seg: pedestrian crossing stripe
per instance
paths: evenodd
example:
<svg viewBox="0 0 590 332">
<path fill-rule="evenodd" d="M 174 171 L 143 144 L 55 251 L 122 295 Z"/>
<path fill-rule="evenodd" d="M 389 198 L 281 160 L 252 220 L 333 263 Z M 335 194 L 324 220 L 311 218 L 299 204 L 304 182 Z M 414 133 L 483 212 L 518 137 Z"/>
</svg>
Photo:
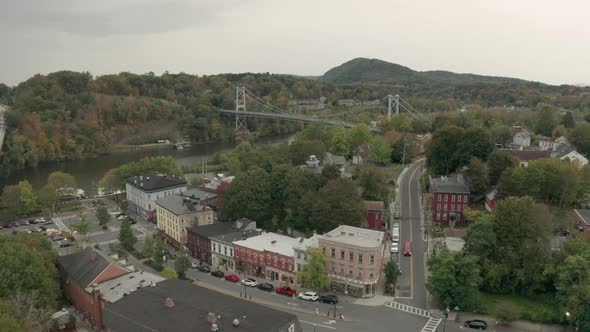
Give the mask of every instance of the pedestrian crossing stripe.
<svg viewBox="0 0 590 332">
<path fill-rule="evenodd" d="M 438 327 L 442 320 L 442 319 L 434 317 L 430 317 L 426 324 L 421 331 L 422 332 L 435 332 Z"/>
<path fill-rule="evenodd" d="M 427 310 L 403 304 L 393 301 L 389 301 L 385 303 L 385 306 L 387 306 L 394 309 L 402 311 L 421 316 L 425 317 L 430 318 L 431 316 L 430 312 Z"/>
</svg>

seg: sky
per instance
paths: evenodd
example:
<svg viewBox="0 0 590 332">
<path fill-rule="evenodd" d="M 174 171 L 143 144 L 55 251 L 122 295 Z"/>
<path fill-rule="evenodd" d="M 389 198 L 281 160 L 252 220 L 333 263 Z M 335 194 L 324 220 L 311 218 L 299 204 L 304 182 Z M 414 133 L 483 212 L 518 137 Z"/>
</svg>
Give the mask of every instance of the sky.
<svg viewBox="0 0 590 332">
<path fill-rule="evenodd" d="M 357 57 L 376 58 L 406 66 L 416 70 L 446 70 L 454 72 L 513 77 L 553 84 L 590 84 L 590 1 L 584 0 L 443 0 L 299 0 L 293 1 L 273 0 L 0 0 L 0 83 L 15 85 L 38 73 L 45 74 L 60 70 L 87 71 L 94 75 L 112 74 L 125 71 L 139 73 L 182 72 L 201 75 L 235 72 L 265 72 L 304 75 L 320 75 L 335 66 Z"/>
</svg>

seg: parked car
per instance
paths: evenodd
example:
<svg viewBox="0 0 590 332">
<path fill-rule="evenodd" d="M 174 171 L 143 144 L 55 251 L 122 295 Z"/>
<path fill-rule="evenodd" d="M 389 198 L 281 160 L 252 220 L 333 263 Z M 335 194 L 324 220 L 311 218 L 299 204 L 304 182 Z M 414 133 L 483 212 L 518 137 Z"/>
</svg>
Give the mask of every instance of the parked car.
<svg viewBox="0 0 590 332">
<path fill-rule="evenodd" d="M 486 322 L 482 320 L 474 319 L 476 320 L 470 320 L 465 322 L 464 325 L 466 327 L 483 330 L 487 329 L 487 322 Z"/>
<path fill-rule="evenodd" d="M 306 292 L 300 293 L 298 296 L 299 299 L 310 301 L 317 301 L 319 297 L 317 293 L 316 292 L 308 291 Z"/>
<path fill-rule="evenodd" d="M 117 216 L 117 220 L 121 221 L 125 219 L 126 217 L 127 219 L 127 216 L 123 214 Z"/>
<path fill-rule="evenodd" d="M 192 262 L 191 264 L 191 268 L 194 269 L 198 269 L 199 265 L 199 263 L 197 262 Z"/>
<path fill-rule="evenodd" d="M 266 283 L 260 283 L 262 284 L 258 284 L 257 287 L 258 289 L 263 291 L 270 292 L 274 291 L 274 286 L 272 284 Z"/>
<path fill-rule="evenodd" d="M 391 249 L 391 253 L 398 253 L 399 251 L 399 246 L 397 242 L 392 242 Z"/>
<path fill-rule="evenodd" d="M 241 281 L 241 283 L 247 286 L 254 287 L 256 287 L 258 284 L 255 279 L 250 278 L 246 278 Z"/>
<path fill-rule="evenodd" d="M 33 225 L 39 223 L 34 219 L 30 219 L 28 222 L 28 223 Z"/>
<path fill-rule="evenodd" d="M 338 303 L 339 300 L 337 296 L 335 295 L 329 294 L 327 295 L 319 296 L 318 301 L 323 303 L 334 304 Z"/>
<path fill-rule="evenodd" d="M 69 241 L 62 241 L 59 243 L 59 247 L 62 248 L 69 247 L 74 246 L 72 245 L 74 244 Z"/>
<path fill-rule="evenodd" d="M 394 219 L 400 219 L 400 211 L 396 209 L 394 212 Z"/>
<path fill-rule="evenodd" d="M 240 280 L 240 278 L 234 274 L 227 274 L 229 275 L 225 275 L 225 280 L 232 282 L 239 282 Z"/>
<path fill-rule="evenodd" d="M 410 241 L 406 241 L 404 247 L 404 253 L 403 251 L 404 256 L 411 256 L 412 254 L 412 250 L 411 243 Z"/>
<path fill-rule="evenodd" d="M 46 222 L 46 219 L 42 217 L 38 218 L 37 219 L 36 217 L 35 222 L 39 223 Z"/>
<path fill-rule="evenodd" d="M 208 266 L 204 265 L 200 265 L 198 268 L 199 271 L 201 272 L 208 273 L 210 272 L 210 268 Z"/>
<path fill-rule="evenodd" d="M 23 220 L 18 223 L 22 226 L 28 225 L 30 223 L 26 220 Z"/>
<path fill-rule="evenodd" d="M 43 231 L 47 231 L 47 228 L 44 226 L 39 226 L 39 228 Z"/>
<path fill-rule="evenodd" d="M 2 228 L 12 228 L 13 226 L 13 225 L 9 223 L 5 223 L 1 225 L 4 227 Z"/>
<path fill-rule="evenodd" d="M 132 224 L 136 224 L 138 222 L 136 220 L 132 218 L 128 218 L 131 225 Z"/>
<path fill-rule="evenodd" d="M 570 234 L 569 230 L 567 230 L 563 229 L 565 230 L 560 230 L 559 233 L 560 236 L 568 236 Z"/>
<path fill-rule="evenodd" d="M 285 286 L 280 287 L 276 288 L 276 293 L 288 296 L 293 296 L 297 293 L 296 290 L 289 288 L 291 287 Z"/>
<path fill-rule="evenodd" d="M 66 238 L 65 237 L 61 235 L 58 235 L 54 236 L 52 240 L 55 241 L 62 241 Z"/>
<path fill-rule="evenodd" d="M 224 273 L 221 271 L 218 270 L 211 272 L 211 275 L 219 278 L 223 278 L 224 277 Z"/>
</svg>

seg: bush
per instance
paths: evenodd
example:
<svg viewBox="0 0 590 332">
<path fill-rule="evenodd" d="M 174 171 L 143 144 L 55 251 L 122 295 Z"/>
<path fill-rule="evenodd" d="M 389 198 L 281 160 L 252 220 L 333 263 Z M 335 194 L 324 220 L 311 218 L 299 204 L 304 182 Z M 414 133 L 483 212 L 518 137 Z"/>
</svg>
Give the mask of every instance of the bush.
<svg viewBox="0 0 590 332">
<path fill-rule="evenodd" d="M 517 320 L 519 317 L 518 309 L 512 306 L 503 306 L 496 311 L 496 317 L 499 321 L 507 323 Z"/>
</svg>

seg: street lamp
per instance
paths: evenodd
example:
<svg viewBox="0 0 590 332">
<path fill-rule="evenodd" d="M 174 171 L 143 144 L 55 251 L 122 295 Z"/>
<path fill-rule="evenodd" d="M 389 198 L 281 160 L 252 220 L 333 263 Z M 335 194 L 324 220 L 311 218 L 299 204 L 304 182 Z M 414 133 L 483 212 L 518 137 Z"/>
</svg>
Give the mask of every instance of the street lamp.
<svg viewBox="0 0 590 332">
<path fill-rule="evenodd" d="M 565 311 L 566 320 L 566 324 L 564 326 L 564 332 L 568 331 L 567 330 L 567 326 L 569 325 L 569 322 L 571 315 L 568 310 L 566 313 Z"/>
</svg>

